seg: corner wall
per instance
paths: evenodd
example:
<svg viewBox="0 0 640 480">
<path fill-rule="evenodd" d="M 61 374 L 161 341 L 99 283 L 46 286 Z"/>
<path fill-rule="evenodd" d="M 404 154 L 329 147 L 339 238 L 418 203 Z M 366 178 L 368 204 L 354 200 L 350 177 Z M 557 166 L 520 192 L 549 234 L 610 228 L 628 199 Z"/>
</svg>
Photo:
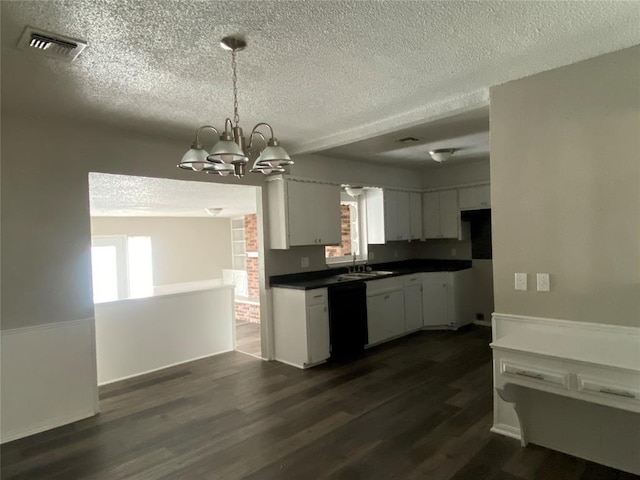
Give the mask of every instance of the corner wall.
<svg viewBox="0 0 640 480">
<path fill-rule="evenodd" d="M 640 327 L 640 45 L 495 87 L 491 89 L 491 175 L 495 305 L 495 312 Z M 535 273 L 550 273 L 551 292 L 535 292 Z M 514 291 L 514 272 L 528 273 L 529 291 Z"/>
</svg>

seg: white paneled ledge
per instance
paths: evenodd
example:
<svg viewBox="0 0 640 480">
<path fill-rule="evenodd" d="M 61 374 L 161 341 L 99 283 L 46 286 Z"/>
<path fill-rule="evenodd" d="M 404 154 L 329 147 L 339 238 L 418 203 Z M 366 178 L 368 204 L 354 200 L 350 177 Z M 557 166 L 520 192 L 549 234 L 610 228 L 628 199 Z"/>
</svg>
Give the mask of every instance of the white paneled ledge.
<svg viewBox="0 0 640 480">
<path fill-rule="evenodd" d="M 493 314 L 493 326 L 494 406 L 494 419 L 493 432 L 520 439 L 523 445 L 531 442 L 636 474 L 640 473 L 640 457 L 636 456 L 640 448 L 640 328 L 500 314 Z"/>
</svg>

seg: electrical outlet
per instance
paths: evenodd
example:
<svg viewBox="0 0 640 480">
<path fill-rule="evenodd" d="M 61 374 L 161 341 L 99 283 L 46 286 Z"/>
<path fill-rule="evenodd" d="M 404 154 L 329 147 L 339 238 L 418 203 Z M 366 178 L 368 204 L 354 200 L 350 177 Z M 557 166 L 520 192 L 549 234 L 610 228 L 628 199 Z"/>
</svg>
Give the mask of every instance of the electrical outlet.
<svg viewBox="0 0 640 480">
<path fill-rule="evenodd" d="M 457 255 L 457 251 L 456 248 L 452 248 L 451 250 L 451 254 L 452 256 L 456 256 Z"/>
<path fill-rule="evenodd" d="M 301 257 L 301 267 L 304 268 L 308 268 L 309 266 L 309 257 Z"/>
<path fill-rule="evenodd" d="M 538 273 L 537 276 L 537 291 L 541 291 L 546 292 L 550 291 L 550 283 L 549 274 L 545 273 Z"/>
<path fill-rule="evenodd" d="M 375 257 L 375 256 L 373 251 L 369 251 L 368 254 L 368 258 L 369 260 L 373 260 Z"/>
<path fill-rule="evenodd" d="M 525 273 L 515 273 L 515 289 L 518 290 L 526 291 L 527 289 L 527 274 Z"/>
<path fill-rule="evenodd" d="M 398 258 L 398 251 L 396 250 L 394 250 L 394 258 Z"/>
</svg>

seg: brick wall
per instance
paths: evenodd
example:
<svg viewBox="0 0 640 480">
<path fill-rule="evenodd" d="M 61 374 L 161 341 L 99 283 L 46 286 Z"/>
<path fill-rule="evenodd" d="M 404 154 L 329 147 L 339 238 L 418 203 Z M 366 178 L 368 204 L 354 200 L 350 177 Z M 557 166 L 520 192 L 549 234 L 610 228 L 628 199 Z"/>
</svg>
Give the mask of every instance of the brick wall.
<svg viewBox="0 0 640 480">
<path fill-rule="evenodd" d="M 249 322 L 254 323 L 260 323 L 260 306 L 254 303 L 243 302 L 241 301 L 235 301 L 235 315 L 237 323 Z"/>
<path fill-rule="evenodd" d="M 326 257 L 338 257 L 351 255 L 351 231 L 350 210 L 348 205 L 341 205 L 341 246 L 326 246 Z"/>
<path fill-rule="evenodd" d="M 247 215 L 244 217 L 245 239 L 246 252 L 257 252 L 258 250 L 257 220 L 257 215 L 253 214 L 251 215 Z"/>
<path fill-rule="evenodd" d="M 259 297 L 260 289 L 259 284 L 258 261 L 257 255 L 258 249 L 257 215 L 253 214 L 244 216 L 245 240 L 245 251 L 253 256 L 246 255 L 246 267 L 248 283 L 248 292 L 250 299 L 254 302 L 259 302 Z M 236 302 L 235 306 L 236 314 L 236 321 L 245 321 L 249 322 L 260 323 L 260 315 L 259 306 L 254 303 Z"/>
</svg>

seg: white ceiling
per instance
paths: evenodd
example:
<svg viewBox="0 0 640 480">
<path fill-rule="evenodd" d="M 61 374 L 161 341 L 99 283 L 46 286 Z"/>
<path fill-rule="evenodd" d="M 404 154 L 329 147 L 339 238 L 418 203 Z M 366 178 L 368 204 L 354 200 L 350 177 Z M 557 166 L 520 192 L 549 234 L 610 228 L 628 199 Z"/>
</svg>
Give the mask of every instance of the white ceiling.
<svg viewBox="0 0 640 480">
<path fill-rule="evenodd" d="M 228 184 L 215 184 L 207 182 L 186 181 L 96 173 L 89 173 L 90 210 L 91 216 L 104 216 L 129 217 L 144 216 L 167 217 L 233 217 L 256 213 L 256 187 Z M 205 208 L 215 209 L 215 215 L 211 215 L 205 211 Z"/>
<path fill-rule="evenodd" d="M 84 0 L 58 1 L 0 1 L 2 12 L 2 112 L 26 112 L 56 119 L 70 117 L 117 124 L 123 127 L 181 139 L 187 147 L 197 126 L 208 122 L 220 127 L 232 110 L 230 55 L 218 47 L 218 40 L 228 34 L 243 34 L 250 47 L 238 55 L 241 124 L 247 129 L 260 120 L 272 123 L 281 142 L 292 152 L 320 151 L 426 123 L 487 105 L 489 86 L 640 43 L 640 1 L 372 1 L 266 1 L 122 0 L 106 1 Z M 36 56 L 14 48 L 26 24 L 87 41 L 89 46 L 76 62 L 70 64 Z M 425 152 L 408 150 L 387 153 L 414 161 Z M 482 147 L 487 136 L 465 137 L 466 144 Z"/>
<path fill-rule="evenodd" d="M 428 123 L 363 140 L 321 152 L 325 157 L 344 158 L 396 166 L 406 168 L 441 168 L 443 164 L 433 161 L 429 156 L 429 150 L 445 148 L 455 149 L 455 154 L 445 163 L 448 165 L 462 162 L 489 158 L 489 107 L 487 106 Z M 402 142 L 398 140 L 410 138 L 418 141 Z"/>
</svg>

